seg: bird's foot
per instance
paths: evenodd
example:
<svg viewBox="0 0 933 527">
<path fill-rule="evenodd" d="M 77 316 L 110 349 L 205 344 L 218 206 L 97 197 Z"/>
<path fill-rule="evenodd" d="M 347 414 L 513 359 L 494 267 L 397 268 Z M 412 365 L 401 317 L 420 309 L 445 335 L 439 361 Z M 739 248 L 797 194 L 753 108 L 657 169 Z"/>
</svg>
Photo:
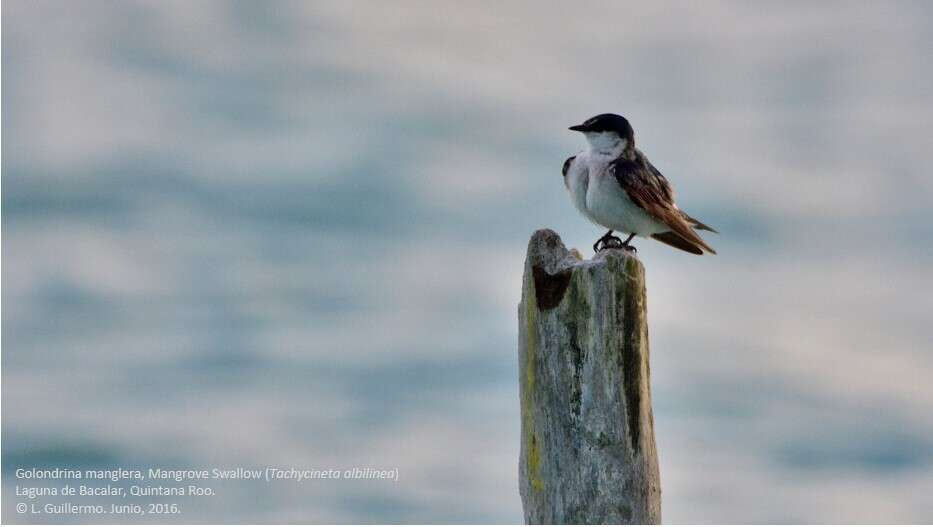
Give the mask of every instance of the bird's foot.
<svg viewBox="0 0 933 527">
<path fill-rule="evenodd" d="M 622 240 L 618 237 L 613 236 L 606 239 L 602 245 L 602 249 L 618 249 L 627 247 Z"/>
<path fill-rule="evenodd" d="M 600 252 L 607 249 L 624 248 L 626 247 L 621 238 L 607 234 L 596 241 L 593 246 L 594 252 Z"/>
</svg>

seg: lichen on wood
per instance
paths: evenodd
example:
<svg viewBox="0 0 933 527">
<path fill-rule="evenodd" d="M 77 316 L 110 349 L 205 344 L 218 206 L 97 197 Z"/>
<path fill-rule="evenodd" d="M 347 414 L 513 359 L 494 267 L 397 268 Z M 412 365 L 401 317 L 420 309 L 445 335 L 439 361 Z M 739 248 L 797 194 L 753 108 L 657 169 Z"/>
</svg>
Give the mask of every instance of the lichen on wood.
<svg viewBox="0 0 933 527">
<path fill-rule="evenodd" d="M 660 489 L 650 392 L 648 341 L 644 268 L 636 256 L 623 250 L 606 250 L 587 262 L 566 248 L 556 233 L 547 229 L 535 232 L 528 245 L 519 313 L 519 354 L 521 421 L 520 487 L 526 523 L 580 524 L 585 523 L 660 524 Z"/>
</svg>

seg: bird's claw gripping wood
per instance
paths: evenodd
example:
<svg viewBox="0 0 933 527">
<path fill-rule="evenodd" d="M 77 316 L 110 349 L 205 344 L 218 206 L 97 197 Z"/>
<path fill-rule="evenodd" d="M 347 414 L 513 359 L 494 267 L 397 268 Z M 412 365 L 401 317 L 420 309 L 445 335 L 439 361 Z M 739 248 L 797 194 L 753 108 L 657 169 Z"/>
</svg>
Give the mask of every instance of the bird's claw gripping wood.
<svg viewBox="0 0 933 527">
<path fill-rule="evenodd" d="M 637 254 L 637 248 L 629 244 L 635 234 L 631 234 L 624 242 L 621 238 L 612 235 L 612 230 L 602 237 L 595 242 L 593 246 L 594 254 L 609 249 L 623 249 Z"/>
<path fill-rule="evenodd" d="M 625 246 L 621 238 L 612 235 L 613 231 L 611 230 L 596 241 L 593 246 L 594 252 L 600 252 L 607 249 L 614 248 L 621 248 Z"/>
</svg>

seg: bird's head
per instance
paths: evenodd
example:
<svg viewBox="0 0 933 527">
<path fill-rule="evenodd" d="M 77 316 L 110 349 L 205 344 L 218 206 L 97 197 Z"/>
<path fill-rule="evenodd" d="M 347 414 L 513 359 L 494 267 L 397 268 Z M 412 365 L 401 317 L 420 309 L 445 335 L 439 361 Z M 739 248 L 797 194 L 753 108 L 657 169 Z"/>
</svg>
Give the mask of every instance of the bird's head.
<svg viewBox="0 0 933 527">
<path fill-rule="evenodd" d="M 570 130 L 583 133 L 590 147 L 594 151 L 607 154 L 614 153 L 620 153 L 634 147 L 634 131 L 628 120 L 624 117 L 616 114 L 607 113 L 595 116 L 578 125 L 569 127 Z"/>
</svg>

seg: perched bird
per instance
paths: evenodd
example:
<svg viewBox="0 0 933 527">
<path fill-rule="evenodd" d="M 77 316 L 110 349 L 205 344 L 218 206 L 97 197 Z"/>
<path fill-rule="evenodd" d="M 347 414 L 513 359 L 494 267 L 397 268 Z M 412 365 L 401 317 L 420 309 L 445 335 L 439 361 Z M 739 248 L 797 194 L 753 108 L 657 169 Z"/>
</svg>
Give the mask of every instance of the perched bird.
<svg viewBox="0 0 933 527">
<path fill-rule="evenodd" d="M 565 185 L 577 209 L 589 220 L 610 230 L 593 244 L 594 253 L 611 247 L 635 250 L 629 243 L 635 236 L 650 237 L 679 249 L 695 254 L 716 253 L 693 229 L 719 232 L 690 216 L 675 205 L 673 189 L 665 178 L 635 146 L 633 129 L 628 120 L 620 115 L 606 113 L 595 116 L 568 129 L 583 133 L 587 141 L 587 150 L 565 160 L 562 171 Z M 630 234 L 625 241 L 613 235 L 614 230 Z"/>
</svg>

